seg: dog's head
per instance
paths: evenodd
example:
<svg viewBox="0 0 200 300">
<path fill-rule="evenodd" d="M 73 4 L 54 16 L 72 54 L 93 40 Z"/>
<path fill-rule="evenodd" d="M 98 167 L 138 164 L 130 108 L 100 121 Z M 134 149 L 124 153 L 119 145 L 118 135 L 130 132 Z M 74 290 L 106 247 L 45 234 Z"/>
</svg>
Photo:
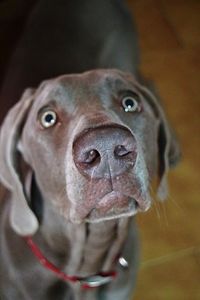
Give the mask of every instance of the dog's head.
<svg viewBox="0 0 200 300">
<path fill-rule="evenodd" d="M 14 193 L 11 214 L 11 223 L 16 232 L 22 235 L 32 234 L 38 229 L 38 220 L 29 206 L 29 198 L 31 194 L 26 188 L 20 168 L 21 158 L 27 163 L 36 181 L 37 186 L 45 202 L 50 201 L 58 212 L 63 215 L 68 221 L 76 223 L 87 222 L 98 222 L 103 220 L 133 215 L 140 211 L 146 211 L 150 206 L 149 188 L 153 178 L 158 176 L 160 183 L 158 189 L 161 198 L 165 197 L 166 179 L 166 173 L 171 165 L 177 161 L 179 154 L 178 147 L 159 103 L 150 91 L 138 83 L 131 75 L 115 70 L 95 70 L 86 73 L 74 75 L 65 75 L 55 79 L 43 82 L 37 90 L 27 90 L 20 101 L 10 110 L 1 128 L 0 143 L 0 174 L 2 182 Z"/>
</svg>

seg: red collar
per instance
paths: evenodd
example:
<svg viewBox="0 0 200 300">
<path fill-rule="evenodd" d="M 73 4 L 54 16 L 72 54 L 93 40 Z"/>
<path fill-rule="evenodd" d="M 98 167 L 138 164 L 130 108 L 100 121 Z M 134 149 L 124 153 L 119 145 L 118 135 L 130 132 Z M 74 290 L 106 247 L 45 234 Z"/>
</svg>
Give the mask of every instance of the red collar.
<svg viewBox="0 0 200 300">
<path fill-rule="evenodd" d="M 88 277 L 84 277 L 72 276 L 65 273 L 58 268 L 52 263 L 44 256 L 39 248 L 34 242 L 30 236 L 24 238 L 27 244 L 31 250 L 34 255 L 43 267 L 49 270 L 57 276 L 58 278 L 68 282 L 75 283 L 79 284 L 82 288 L 87 289 L 98 287 L 102 285 L 106 284 L 112 281 L 117 275 L 118 274 L 114 271 L 108 272 L 101 272 L 95 275 Z"/>
</svg>

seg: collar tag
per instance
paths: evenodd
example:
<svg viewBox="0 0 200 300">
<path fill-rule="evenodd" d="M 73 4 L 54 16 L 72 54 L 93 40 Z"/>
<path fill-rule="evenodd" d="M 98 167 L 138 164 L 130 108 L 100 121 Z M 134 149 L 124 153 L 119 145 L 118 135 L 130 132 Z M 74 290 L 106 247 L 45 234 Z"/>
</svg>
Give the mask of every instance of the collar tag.
<svg viewBox="0 0 200 300">
<path fill-rule="evenodd" d="M 105 274 L 99 274 L 85 278 L 79 280 L 80 283 L 83 288 L 96 288 L 102 286 L 102 285 L 110 283 L 116 276 L 116 272 L 113 272 L 109 274 L 111 275 Z"/>
</svg>

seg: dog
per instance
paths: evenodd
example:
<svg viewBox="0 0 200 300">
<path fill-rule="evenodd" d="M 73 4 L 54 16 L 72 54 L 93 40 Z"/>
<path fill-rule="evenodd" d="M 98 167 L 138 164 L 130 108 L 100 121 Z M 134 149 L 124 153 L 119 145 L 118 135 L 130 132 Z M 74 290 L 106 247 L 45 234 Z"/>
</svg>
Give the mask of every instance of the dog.
<svg viewBox="0 0 200 300">
<path fill-rule="evenodd" d="M 36 3 L 25 29 L 11 60 L 1 92 L 1 98 L 5 105 L 2 111 L 2 122 L 0 134 L 0 174 L 1 184 L 0 195 L 1 233 L 0 237 L 1 251 L 0 268 L 1 272 L 0 295 L 1 300 L 25 299 L 52 300 L 124 300 L 131 299 L 136 277 L 138 261 L 138 239 L 134 216 L 137 212 L 145 212 L 151 206 L 150 186 L 153 179 L 158 177 L 158 195 L 163 200 L 167 194 L 167 184 L 166 177 L 170 167 L 174 166 L 179 158 L 179 149 L 175 136 L 168 123 L 161 104 L 150 90 L 141 83 L 138 68 L 138 50 L 136 36 L 130 15 L 122 1 L 72 0 L 53 1 L 41 0 Z"/>
</svg>

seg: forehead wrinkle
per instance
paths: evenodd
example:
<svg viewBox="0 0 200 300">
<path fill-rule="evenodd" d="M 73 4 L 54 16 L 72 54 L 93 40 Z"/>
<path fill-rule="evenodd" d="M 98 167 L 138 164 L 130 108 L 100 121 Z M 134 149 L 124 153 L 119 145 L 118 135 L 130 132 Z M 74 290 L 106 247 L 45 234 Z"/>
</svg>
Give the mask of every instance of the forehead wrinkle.
<svg viewBox="0 0 200 300">
<path fill-rule="evenodd" d="M 106 83 L 105 86 L 110 93 L 112 93 L 113 96 L 118 97 L 122 94 L 129 91 L 132 92 L 138 93 L 138 91 L 137 87 L 134 83 L 134 82 L 127 80 L 127 78 L 122 78 L 124 77 L 117 75 L 119 76 L 112 77 L 110 76 L 106 78 L 105 83 Z"/>
<path fill-rule="evenodd" d="M 114 74 L 107 74 L 98 78 L 98 81 L 94 82 L 93 93 L 93 97 L 95 97 L 99 100 L 99 104 L 102 105 L 105 109 L 109 108 L 112 103 L 113 103 L 113 99 L 117 99 L 121 97 L 122 94 L 128 91 L 136 92 L 137 94 L 137 89 L 133 84 L 129 82 L 125 79 L 117 74 L 118 75 Z"/>
<path fill-rule="evenodd" d="M 126 85 L 127 87 L 127 82 L 121 77 L 115 75 L 115 76 L 108 75 L 102 78 L 102 84 L 107 88 L 110 90 L 117 90 L 125 87 Z"/>
<path fill-rule="evenodd" d="M 70 85 L 64 84 L 63 83 L 58 81 L 59 80 L 55 80 L 47 84 L 38 96 L 38 99 L 40 103 L 40 105 L 51 105 L 59 107 L 62 109 L 66 110 L 66 107 L 69 113 L 73 111 L 74 109 L 74 105 L 73 101 L 70 100 L 75 97 L 74 93 L 75 93 L 74 89 L 71 88 Z"/>
</svg>

